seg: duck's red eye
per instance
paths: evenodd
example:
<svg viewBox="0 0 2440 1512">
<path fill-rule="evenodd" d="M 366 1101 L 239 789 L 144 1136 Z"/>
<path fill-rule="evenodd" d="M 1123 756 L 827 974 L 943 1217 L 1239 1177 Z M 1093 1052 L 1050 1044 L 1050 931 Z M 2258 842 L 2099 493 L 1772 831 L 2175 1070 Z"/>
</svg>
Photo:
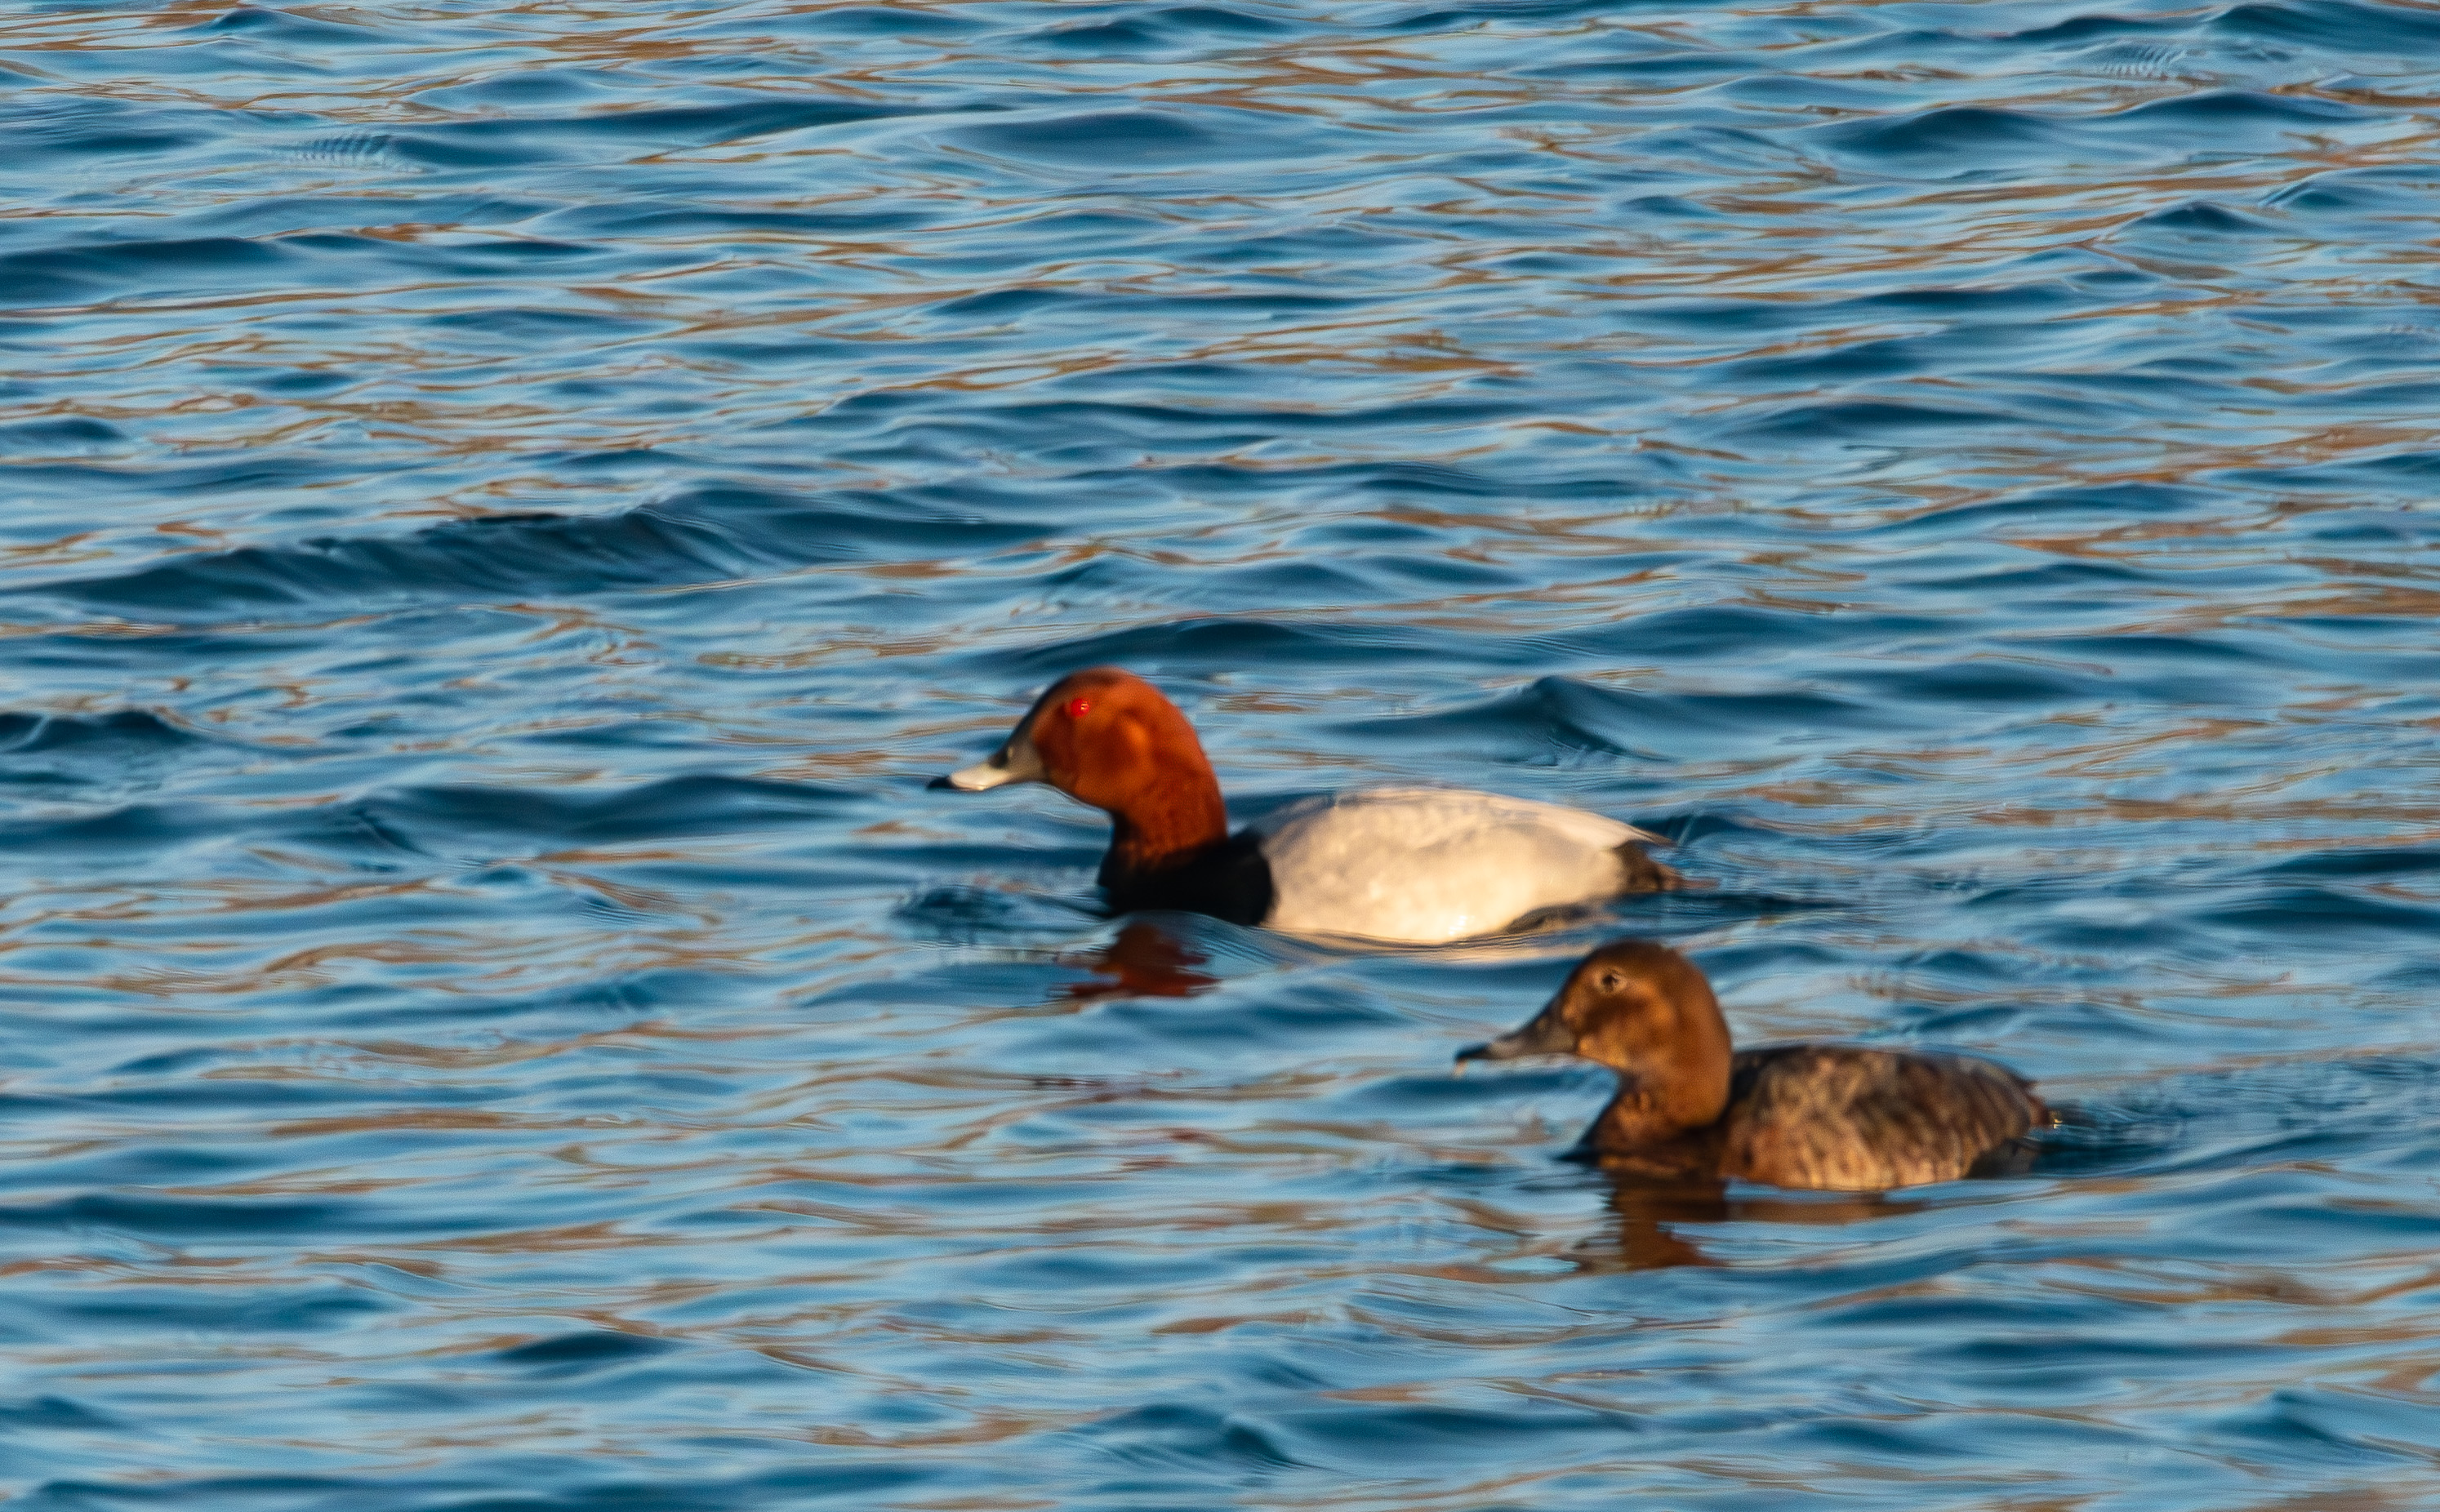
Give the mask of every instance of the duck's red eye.
<svg viewBox="0 0 2440 1512">
<path fill-rule="evenodd" d="M 1091 707 L 1090 702 L 1084 698 L 1077 698 L 1070 701 L 1065 705 L 1064 711 L 1070 719 L 1079 719 L 1085 715 Z"/>
</svg>

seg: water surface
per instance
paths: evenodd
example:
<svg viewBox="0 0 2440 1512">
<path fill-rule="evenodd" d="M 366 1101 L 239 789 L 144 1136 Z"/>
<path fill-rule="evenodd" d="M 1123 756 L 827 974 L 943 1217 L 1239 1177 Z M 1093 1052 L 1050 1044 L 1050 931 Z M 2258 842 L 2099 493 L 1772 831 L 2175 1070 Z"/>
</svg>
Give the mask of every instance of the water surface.
<svg viewBox="0 0 2440 1512">
<path fill-rule="evenodd" d="M 29 1509 L 1118 1508 L 2407 1508 L 2440 1497 L 2440 9 L 2408 3 L 1111 3 L 529 5 L 27 7 L 0 21 L 0 1497 Z M 1425 779 L 1584 805 L 1662 830 L 1703 889 L 1534 937 L 1441 952 L 1355 952 L 1196 919 L 1105 920 L 1090 894 L 1100 820 L 1040 788 L 964 797 L 921 783 L 984 752 L 1048 679 L 1102 661 L 1153 676 L 1194 717 L 1241 816 L 1346 783 Z M 2000 1057 L 2085 1111 L 2031 1175 L 1863 1200 L 1738 1189 L 1718 1204 L 1659 1201 L 1555 1158 L 1608 1086 L 1587 1066 L 1450 1076 L 1452 1049 L 1524 1018 L 1588 942 L 1625 930 L 1673 938 L 1716 978 L 1737 1035 L 1948 1045 Z"/>
</svg>

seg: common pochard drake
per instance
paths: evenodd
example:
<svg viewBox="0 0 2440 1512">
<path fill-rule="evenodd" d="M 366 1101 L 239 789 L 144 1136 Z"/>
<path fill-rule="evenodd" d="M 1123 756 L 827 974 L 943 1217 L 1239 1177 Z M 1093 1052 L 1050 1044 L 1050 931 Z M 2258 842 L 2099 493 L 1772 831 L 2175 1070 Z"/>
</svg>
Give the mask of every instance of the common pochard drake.
<svg viewBox="0 0 2440 1512">
<path fill-rule="evenodd" d="M 1037 780 L 1110 815 L 1114 832 L 1098 877 L 1114 910 L 1177 909 L 1290 932 L 1404 943 L 1437 943 L 1497 932 L 1544 911 L 1678 885 L 1677 874 L 1650 860 L 1641 846 L 1659 838 L 1614 819 L 1579 809 L 1482 792 L 1413 787 L 1361 790 L 1296 804 L 1232 836 L 1217 779 L 1187 718 L 1150 683 L 1116 667 L 1096 667 L 1069 674 L 1042 694 L 993 756 L 930 784 L 970 792 Z"/>
<path fill-rule="evenodd" d="M 1586 1134 L 1580 1148 L 1610 1167 L 1662 1178 L 1707 1180 L 1729 1178 L 1796 1188 L 1875 1191 L 1964 1178 L 1988 1158 L 2016 1153 L 2024 1135 L 2051 1124 L 2051 1113 L 2030 1082 L 1994 1062 L 1969 1056 L 1820 1043 L 1780 1044 L 1732 1052 L 1728 1028 L 1707 980 L 1685 955 L 1653 941 L 1624 940 L 1600 947 L 1580 963 L 1536 1017 L 1508 1036 L 1459 1051 L 1458 1061 L 1571 1054 L 1616 1070 L 1620 1089 Z"/>
</svg>

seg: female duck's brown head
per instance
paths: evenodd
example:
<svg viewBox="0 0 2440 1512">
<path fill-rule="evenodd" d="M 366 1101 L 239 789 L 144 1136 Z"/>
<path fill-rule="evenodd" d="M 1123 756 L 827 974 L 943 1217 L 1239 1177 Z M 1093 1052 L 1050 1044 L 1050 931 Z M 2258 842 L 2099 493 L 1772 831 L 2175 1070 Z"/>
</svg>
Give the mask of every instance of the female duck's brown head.
<svg viewBox="0 0 2440 1512">
<path fill-rule="evenodd" d="M 1612 1068 L 1621 1077 L 1621 1103 L 1612 1115 L 1636 1119 L 1647 1136 L 1705 1126 L 1719 1118 L 1728 1101 L 1732 1053 L 1728 1028 L 1712 988 L 1700 970 L 1677 951 L 1648 940 L 1622 940 L 1604 946 L 1586 956 L 1536 1017 L 1506 1036 L 1459 1051 L 1458 1060 L 1518 1058 L 1545 1055 L 1575 1055 Z"/>
<path fill-rule="evenodd" d="M 998 749 L 983 761 L 935 779 L 930 786 L 973 792 L 1037 780 L 1112 816 L 1115 833 L 1104 876 L 1157 869 L 1227 838 L 1226 809 L 1217 781 L 1190 722 L 1156 687 L 1122 669 L 1103 667 L 1074 672 L 1057 682 L 1040 696 Z"/>
</svg>

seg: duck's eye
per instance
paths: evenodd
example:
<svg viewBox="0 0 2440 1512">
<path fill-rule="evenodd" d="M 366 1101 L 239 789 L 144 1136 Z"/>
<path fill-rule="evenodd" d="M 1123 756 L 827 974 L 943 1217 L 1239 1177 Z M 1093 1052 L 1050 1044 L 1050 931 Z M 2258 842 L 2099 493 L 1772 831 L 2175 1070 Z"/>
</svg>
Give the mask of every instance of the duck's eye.
<svg viewBox="0 0 2440 1512">
<path fill-rule="evenodd" d="M 1077 698 L 1068 702 L 1064 707 L 1065 714 L 1071 719 L 1080 719 L 1091 709 L 1091 703 L 1086 698 Z"/>
<path fill-rule="evenodd" d="M 1624 981 L 1622 974 L 1615 970 L 1606 970 L 1599 976 L 1597 985 L 1604 992 L 1615 992 L 1623 987 Z"/>
</svg>

